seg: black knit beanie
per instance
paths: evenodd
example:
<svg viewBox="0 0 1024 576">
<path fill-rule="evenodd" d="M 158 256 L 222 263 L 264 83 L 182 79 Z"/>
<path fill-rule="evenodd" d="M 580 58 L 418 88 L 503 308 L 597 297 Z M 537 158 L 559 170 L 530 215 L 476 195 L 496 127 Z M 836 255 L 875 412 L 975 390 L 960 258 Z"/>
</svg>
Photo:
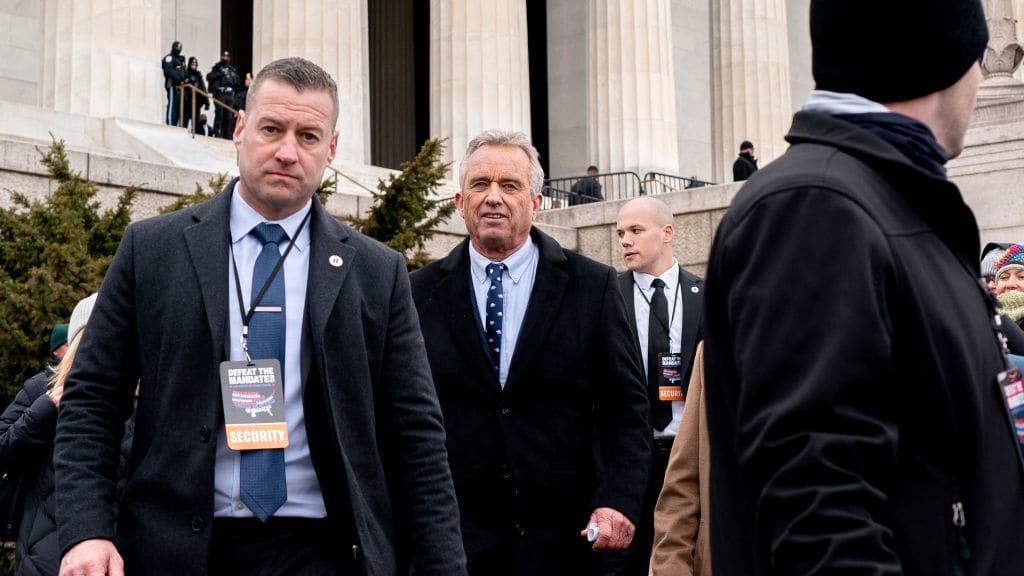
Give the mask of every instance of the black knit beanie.
<svg viewBox="0 0 1024 576">
<path fill-rule="evenodd" d="M 811 0 L 810 22 L 813 51 L 813 72 L 817 89 L 856 94 L 880 103 L 909 100 L 942 90 L 956 83 L 983 54 L 988 41 L 988 30 L 980 0 Z"/>
</svg>

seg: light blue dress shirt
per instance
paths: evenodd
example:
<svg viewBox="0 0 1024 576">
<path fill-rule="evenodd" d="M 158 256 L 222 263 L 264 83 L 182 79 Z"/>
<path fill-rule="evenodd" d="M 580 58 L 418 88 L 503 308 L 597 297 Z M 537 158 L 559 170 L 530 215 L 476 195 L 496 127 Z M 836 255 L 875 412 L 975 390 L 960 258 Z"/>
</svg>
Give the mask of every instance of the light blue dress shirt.
<svg viewBox="0 0 1024 576">
<path fill-rule="evenodd" d="M 499 378 L 500 386 L 504 388 L 522 324 L 533 288 L 539 256 L 539 251 L 532 239 L 528 239 L 519 249 L 502 261 L 492 261 L 482 255 L 469 242 L 470 268 L 470 280 L 479 314 L 481 327 L 486 321 L 486 312 L 485 305 L 490 282 L 485 268 L 493 262 L 505 263 L 506 269 L 502 276 L 503 303 L 500 369 Z"/>
<path fill-rule="evenodd" d="M 284 371 L 284 398 L 289 440 L 285 453 L 287 499 L 274 516 L 326 518 L 326 509 L 309 450 L 304 419 L 300 359 L 302 328 L 306 298 L 311 237 L 309 231 L 311 223 L 307 221 L 279 273 L 285 274 L 286 304 L 286 353 Z M 253 227 L 263 222 L 280 224 L 291 238 L 311 207 L 311 200 L 304 208 L 282 220 L 268 221 L 246 203 L 235 187 L 230 206 L 230 234 L 246 311 L 249 307 L 253 267 L 263 247 L 257 239 L 249 234 Z M 224 426 L 218 431 L 215 473 L 214 517 L 254 517 L 240 499 L 240 453 L 227 447 Z M 233 269 L 229 264 L 227 279 L 229 292 L 230 360 L 237 361 L 245 359 L 240 339 L 242 323 Z M 282 255 L 287 248 L 285 244 L 279 247 Z"/>
<path fill-rule="evenodd" d="M 655 278 L 660 278 L 665 284 L 664 291 L 667 299 L 676 298 L 669 302 L 669 315 L 675 307 L 675 314 L 671 319 L 669 337 L 670 353 L 679 353 L 681 349 L 681 341 L 684 312 L 682 298 L 682 291 L 679 287 L 679 264 L 674 258 L 673 265 L 660 276 L 637 272 L 633 272 L 634 286 L 634 309 L 645 374 L 648 366 L 648 326 L 650 310 L 649 302 L 654 293 L 653 282 Z M 654 430 L 654 437 L 674 437 L 680 426 L 684 404 L 680 401 L 672 401 L 672 421 L 662 430 Z"/>
</svg>

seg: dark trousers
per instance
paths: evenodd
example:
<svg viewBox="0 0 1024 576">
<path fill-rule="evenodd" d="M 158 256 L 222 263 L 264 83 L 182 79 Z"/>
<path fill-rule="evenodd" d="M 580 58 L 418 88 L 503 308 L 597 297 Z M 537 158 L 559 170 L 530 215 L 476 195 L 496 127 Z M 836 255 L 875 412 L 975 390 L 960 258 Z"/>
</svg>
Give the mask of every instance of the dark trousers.
<svg viewBox="0 0 1024 576">
<path fill-rule="evenodd" d="M 178 124 L 179 118 L 179 92 L 177 87 L 167 87 L 167 108 L 165 116 L 165 124 L 173 126 Z"/>
<path fill-rule="evenodd" d="M 604 576 L 647 576 L 654 537 L 654 511 L 661 491 L 674 437 L 667 438 L 655 438 L 652 447 L 652 459 L 648 484 L 644 499 L 640 520 L 630 547 L 623 551 L 604 553 Z"/>
<path fill-rule="evenodd" d="M 361 574 L 358 562 L 354 560 L 347 538 L 341 538 L 328 519 L 287 518 L 273 517 L 264 524 L 254 518 L 218 518 L 214 519 L 209 573 L 219 575 L 256 576 L 326 575 L 347 576 Z"/>
<path fill-rule="evenodd" d="M 215 106 L 214 136 L 226 139 L 231 139 L 235 128 L 235 114 L 219 106 Z M 219 96 L 222 102 L 226 97 L 230 97 L 230 94 Z"/>
</svg>

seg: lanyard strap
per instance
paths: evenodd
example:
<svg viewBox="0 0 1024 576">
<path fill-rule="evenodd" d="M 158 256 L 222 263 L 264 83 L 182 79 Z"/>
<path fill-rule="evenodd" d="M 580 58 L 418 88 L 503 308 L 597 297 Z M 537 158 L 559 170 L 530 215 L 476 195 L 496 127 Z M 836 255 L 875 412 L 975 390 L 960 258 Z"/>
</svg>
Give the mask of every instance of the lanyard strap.
<svg viewBox="0 0 1024 576">
<path fill-rule="evenodd" d="M 662 321 L 659 315 L 655 315 L 655 316 L 659 323 L 662 324 L 669 337 L 669 342 L 671 343 L 671 327 L 679 300 L 681 281 L 677 280 L 676 288 L 674 292 L 673 304 L 671 313 L 667 326 Z M 651 308 L 651 302 L 645 294 L 643 289 L 636 281 L 635 274 L 633 280 L 634 285 L 638 288 L 642 297 L 647 304 L 649 309 Z"/>
<path fill-rule="evenodd" d="M 235 257 L 233 249 L 233 243 L 229 241 L 237 297 L 241 316 L 242 326 L 241 342 L 246 361 L 251 362 L 251 358 L 249 354 L 247 341 L 249 324 L 256 309 L 278 273 L 282 267 L 287 257 L 294 246 L 300 233 L 308 220 L 312 210 L 308 210 L 290 240 L 284 253 L 279 258 L 275 266 L 250 304 L 250 308 L 246 311 Z"/>
</svg>

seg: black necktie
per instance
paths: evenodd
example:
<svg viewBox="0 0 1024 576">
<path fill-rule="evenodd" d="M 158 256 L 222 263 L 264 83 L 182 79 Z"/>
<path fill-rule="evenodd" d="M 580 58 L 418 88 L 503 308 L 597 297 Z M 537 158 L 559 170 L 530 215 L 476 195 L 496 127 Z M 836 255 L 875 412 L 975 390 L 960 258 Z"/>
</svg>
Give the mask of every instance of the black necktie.
<svg viewBox="0 0 1024 576">
<path fill-rule="evenodd" d="M 659 354 L 669 352 L 669 327 L 668 304 L 664 291 L 665 283 L 660 279 L 655 279 L 652 283 L 654 292 L 651 298 L 648 325 L 648 342 L 647 383 L 648 395 L 651 408 L 651 424 L 655 430 L 662 430 L 672 421 L 672 414 L 671 403 L 659 401 L 659 387 L 660 375 Z"/>
</svg>

